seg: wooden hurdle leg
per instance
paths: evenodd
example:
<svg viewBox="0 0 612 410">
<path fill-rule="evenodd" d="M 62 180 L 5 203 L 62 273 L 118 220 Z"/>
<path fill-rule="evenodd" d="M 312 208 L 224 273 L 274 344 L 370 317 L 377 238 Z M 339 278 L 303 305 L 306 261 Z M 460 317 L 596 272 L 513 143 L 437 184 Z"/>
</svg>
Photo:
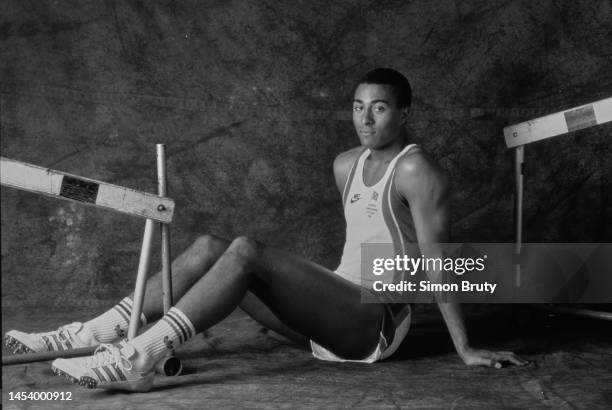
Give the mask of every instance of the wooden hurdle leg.
<svg viewBox="0 0 612 410">
<path fill-rule="evenodd" d="M 515 222 L 516 228 L 515 259 L 515 283 L 517 287 L 521 285 L 521 264 L 523 211 L 524 146 L 530 143 L 570 133 L 576 131 L 612 122 L 612 96 L 601 100 L 573 108 L 505 127 L 503 133 L 508 148 L 515 148 L 516 177 Z M 587 309 L 579 309 L 563 307 L 559 308 L 539 305 L 533 305 L 540 309 L 548 309 L 553 311 L 567 313 L 608 320 L 612 320 L 612 316 L 607 312 L 592 311 Z"/>
<path fill-rule="evenodd" d="M 158 153 L 158 172 L 162 176 L 163 186 L 157 196 L 147 193 L 30 164 L 6 158 L 0 156 L 0 185 L 66 200 L 146 218 L 145 228 L 134 294 L 133 308 L 128 329 L 128 339 L 137 336 L 142 310 L 146 281 L 149 269 L 155 221 L 163 222 L 162 227 L 162 254 L 164 270 L 164 294 L 164 311 L 168 310 L 172 304 L 170 261 L 169 234 L 168 224 L 172 219 L 174 211 L 174 200 L 165 197 L 166 188 L 165 157 L 162 152 L 161 159 Z M 91 355 L 97 346 L 92 347 L 59 351 L 2 356 L 2 364 L 17 364 L 51 360 L 58 358 L 74 357 Z M 163 162 L 163 170 L 159 168 Z"/>
<path fill-rule="evenodd" d="M 515 199 L 515 276 L 515 286 L 520 287 L 522 282 L 521 271 L 521 259 L 522 242 L 523 212 L 524 170 L 524 146 L 520 145 L 515 148 L 515 180 L 516 184 Z"/>
<path fill-rule="evenodd" d="M 173 306 L 172 293 L 171 258 L 169 224 L 160 223 L 161 239 L 162 278 L 163 310 L 165 314 Z M 158 193 L 161 198 L 167 196 L 167 179 L 166 166 L 165 145 L 161 144 L 157 144 L 157 161 L 158 183 Z"/>
<path fill-rule="evenodd" d="M 172 293 L 171 253 L 170 246 L 170 238 L 169 225 L 164 223 L 160 223 L 161 241 L 162 283 L 163 310 L 165 314 L 173 306 Z M 164 198 L 167 194 L 167 180 L 166 165 L 165 144 L 157 144 L 158 195 Z M 176 356 L 170 354 L 156 363 L 156 371 L 161 374 L 168 376 L 178 376 L 182 371 L 182 363 Z"/>
<path fill-rule="evenodd" d="M 135 286 L 133 305 L 130 320 L 128 331 L 128 339 L 130 340 L 138 335 L 138 331 L 144 298 L 147 276 L 148 276 L 153 242 L 154 222 L 152 219 L 147 219 L 145 225 L 138 270 Z M 164 190 L 165 188 L 165 175 L 160 176 L 160 144 L 157 144 L 157 151 L 158 184 L 162 178 L 164 181 Z M 165 162 L 161 170 L 165 173 Z M 164 156 L 163 160 L 166 161 Z"/>
<path fill-rule="evenodd" d="M 137 275 L 135 286 L 133 304 L 128 331 L 128 339 L 132 339 L 137 336 L 138 332 L 144 299 L 145 287 L 150 264 L 153 241 L 154 227 L 154 221 L 150 219 L 146 219 L 145 228 L 143 238 Z"/>
<path fill-rule="evenodd" d="M 128 339 L 134 338 L 137 334 L 139 326 L 143 303 L 147 276 L 149 269 L 152 248 L 155 223 L 153 219 L 146 219 L 145 228 L 136 282 L 134 296 L 133 306 L 128 331 Z M 76 349 L 73 351 L 46 352 L 22 355 L 17 355 L 14 357 L 2 356 L 2 364 L 17 364 L 31 362 L 50 360 L 61 357 L 73 357 L 91 355 L 95 349 L 95 346 L 90 348 Z"/>
</svg>

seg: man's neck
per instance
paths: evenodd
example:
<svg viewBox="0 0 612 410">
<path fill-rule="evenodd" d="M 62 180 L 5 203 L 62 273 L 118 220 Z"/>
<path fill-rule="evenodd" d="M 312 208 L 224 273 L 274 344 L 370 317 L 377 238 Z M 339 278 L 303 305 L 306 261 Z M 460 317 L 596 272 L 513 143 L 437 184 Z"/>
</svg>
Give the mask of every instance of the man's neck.
<svg viewBox="0 0 612 410">
<path fill-rule="evenodd" d="M 405 135 L 401 138 L 399 138 L 392 143 L 380 149 L 370 149 L 370 157 L 369 159 L 375 162 L 389 162 L 400 152 L 409 144 Z"/>
</svg>

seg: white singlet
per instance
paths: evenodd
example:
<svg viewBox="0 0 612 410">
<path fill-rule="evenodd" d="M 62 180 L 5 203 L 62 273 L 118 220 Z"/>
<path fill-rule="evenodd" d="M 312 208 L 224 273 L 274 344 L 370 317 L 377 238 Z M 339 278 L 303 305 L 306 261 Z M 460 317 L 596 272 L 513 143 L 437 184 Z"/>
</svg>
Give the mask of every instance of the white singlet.
<svg viewBox="0 0 612 410">
<path fill-rule="evenodd" d="M 364 164 L 370 154 L 369 149 L 364 149 L 351 168 L 343 192 L 343 200 L 346 225 L 346 240 L 340 264 L 334 273 L 356 284 L 371 289 L 371 281 L 361 277 L 361 243 L 392 243 L 396 254 L 406 254 L 406 243 L 417 243 L 416 232 L 409 207 L 397 191 L 394 181 L 395 165 L 401 156 L 414 149 L 419 149 L 417 145 L 413 144 L 407 146 L 391 160 L 381 180 L 371 186 L 366 185 L 363 178 Z M 387 340 L 381 329 L 380 341 L 374 352 L 363 360 L 348 360 L 340 358 L 328 350 L 311 341 L 313 355 L 321 360 L 366 362 L 371 363 L 390 356 L 398 348 L 408 331 L 410 323 L 410 305 L 406 304 L 397 314 L 386 304 L 387 311 L 391 313 L 395 332 L 392 343 L 388 345 Z"/>
</svg>

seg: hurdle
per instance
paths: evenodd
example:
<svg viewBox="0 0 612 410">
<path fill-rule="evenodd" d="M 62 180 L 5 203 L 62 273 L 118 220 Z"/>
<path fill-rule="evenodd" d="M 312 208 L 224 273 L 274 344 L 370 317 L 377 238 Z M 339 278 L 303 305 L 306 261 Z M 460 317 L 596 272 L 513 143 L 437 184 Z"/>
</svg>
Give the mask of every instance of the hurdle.
<svg viewBox="0 0 612 410">
<path fill-rule="evenodd" d="M 525 145 L 535 142 L 567 134 L 575 131 L 600 125 L 612 121 L 612 98 L 606 98 L 592 103 L 583 105 L 527 121 L 505 127 L 503 133 L 507 148 L 515 150 L 515 204 L 514 208 L 515 222 L 515 284 L 518 288 L 521 284 L 521 254 L 523 239 L 523 217 Z M 594 313 L 581 309 L 572 309 L 573 314 L 583 314 L 587 316 L 612 320 L 612 313 L 602 312 Z"/>
<path fill-rule="evenodd" d="M 134 292 L 133 306 L 128 329 L 128 340 L 137 336 L 144 299 L 146 281 L 149 271 L 153 242 L 155 223 L 159 223 L 161 236 L 162 282 L 163 308 L 165 314 L 172 305 L 172 289 L 170 239 L 169 225 L 173 219 L 175 207 L 174 200 L 167 197 L 167 183 L 165 145 L 156 144 L 158 191 L 157 195 L 67 173 L 3 157 L 0 157 L 0 185 L 46 196 L 117 212 L 146 219 Z M 92 347 L 61 351 L 2 356 L 2 365 L 9 365 L 51 360 L 62 357 L 73 357 L 91 355 L 96 350 Z M 171 376 L 180 374 L 183 366 L 175 356 L 167 356 L 156 365 L 156 370 L 160 373 Z"/>
</svg>

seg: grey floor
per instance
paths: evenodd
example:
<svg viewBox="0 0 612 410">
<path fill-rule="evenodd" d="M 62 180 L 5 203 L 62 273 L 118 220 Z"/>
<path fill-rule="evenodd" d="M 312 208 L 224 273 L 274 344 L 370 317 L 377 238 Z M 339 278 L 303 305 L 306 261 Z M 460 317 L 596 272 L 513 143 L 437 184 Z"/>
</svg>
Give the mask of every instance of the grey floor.
<svg viewBox="0 0 612 410">
<path fill-rule="evenodd" d="M 563 316 L 554 316 L 532 309 L 512 309 L 508 306 L 467 305 L 468 320 L 473 340 L 477 345 L 514 350 L 534 363 L 524 368 L 509 367 L 497 370 L 463 365 L 452 349 L 450 340 L 434 306 L 428 305 L 416 310 L 411 332 L 398 353 L 388 361 L 371 365 L 326 363 L 314 359 L 309 352 L 296 347 L 258 325 L 240 311 L 235 312 L 225 321 L 195 338 L 178 351 L 186 368 L 184 374 L 174 378 L 158 377 L 151 392 L 131 394 L 84 389 L 52 374 L 48 362 L 3 367 L 2 382 L 3 407 L 7 409 L 67 408 L 90 409 L 293 408 L 607 408 L 612 405 L 612 329 L 608 322 Z M 12 328 L 35 330 L 52 328 L 75 318 L 75 312 L 30 312 L 3 310 L 2 332 Z M 9 392 L 52 391 L 73 393 L 71 402 L 25 402 L 9 401 Z M 90 315 L 95 312 L 82 312 L 78 315 Z"/>
</svg>

